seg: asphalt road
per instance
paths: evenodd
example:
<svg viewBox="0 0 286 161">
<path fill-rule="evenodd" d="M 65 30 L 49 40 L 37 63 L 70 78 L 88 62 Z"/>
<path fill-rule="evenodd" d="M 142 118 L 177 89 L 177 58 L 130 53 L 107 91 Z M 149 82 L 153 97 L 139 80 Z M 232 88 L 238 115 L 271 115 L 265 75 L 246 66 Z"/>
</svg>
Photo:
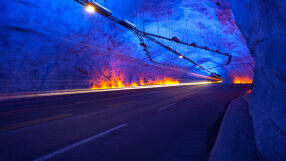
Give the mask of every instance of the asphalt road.
<svg viewBox="0 0 286 161">
<path fill-rule="evenodd" d="M 61 161 L 202 161 L 207 160 L 215 140 L 220 124 L 228 103 L 233 99 L 243 94 L 250 87 L 245 85 L 232 85 L 211 84 L 207 85 L 202 85 L 130 90 L 58 96 L 33 98 L 14 101 L 0 102 L 0 161 L 7 161 L 46 160 Z"/>
</svg>

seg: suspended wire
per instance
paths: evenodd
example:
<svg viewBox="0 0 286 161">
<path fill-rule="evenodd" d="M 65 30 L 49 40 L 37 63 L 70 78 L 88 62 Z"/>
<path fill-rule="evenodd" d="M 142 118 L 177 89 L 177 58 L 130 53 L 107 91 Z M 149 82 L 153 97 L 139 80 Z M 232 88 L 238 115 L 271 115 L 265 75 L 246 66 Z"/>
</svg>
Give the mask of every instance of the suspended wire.
<svg viewBox="0 0 286 161">
<path fill-rule="evenodd" d="M 169 33 L 168 37 L 171 37 L 170 31 L 171 29 L 170 25 L 170 21 L 169 8 L 168 8 L 167 12 L 168 18 L 167 16 L 168 24 L 168 35 Z"/>
<path fill-rule="evenodd" d="M 144 4 L 144 0 L 141 0 L 141 6 L 143 15 L 142 13 L 143 18 L 142 16 L 142 18 L 143 32 L 145 32 L 145 13 Z"/>
<path fill-rule="evenodd" d="M 127 16 L 125 14 L 125 0 L 123 0 L 123 4 L 122 2 L 123 6 L 123 17 Z"/>
<path fill-rule="evenodd" d="M 238 63 L 236 64 L 228 64 L 228 66 L 233 66 L 246 64 L 251 66 L 252 68 L 252 64 L 250 63 Z M 207 69 L 209 70 L 222 67 L 227 65 L 225 64 L 221 64 L 223 65 L 220 65 L 209 68 Z"/>
<path fill-rule="evenodd" d="M 131 31 L 137 35 L 139 35 L 161 46 L 184 59 L 187 60 L 195 65 L 199 68 L 208 73 L 211 74 L 211 72 L 194 61 L 188 58 L 172 48 L 173 47 L 168 46 L 150 36 L 154 34 L 146 34 L 145 29 L 145 23 L 144 18 L 145 20 L 144 5 L 143 0 L 141 0 L 141 2 L 143 9 L 143 19 L 143 32 L 139 30 L 136 27 L 132 26 L 128 26 L 131 24 L 126 24 L 125 22 L 114 17 L 110 11 L 106 12 L 105 9 L 103 12 L 99 12 L 100 14 L 113 21 L 117 23 Z M 171 33 L 170 15 L 169 8 L 168 11 L 167 20 L 169 24 L 165 24 L 169 26 L 169 37 L 171 37 Z M 194 44 L 190 44 L 191 46 L 206 50 L 213 51 L 206 47 L 201 48 Z M 74 0 L 84 5 L 85 7 L 86 0 Z M 179 42 L 181 43 L 181 41 L 177 41 L 179 39 L 176 39 L 173 37 L 170 42 L 174 42 L 178 43 Z M 201 38 L 201 25 L 200 27 L 200 40 Z M 229 57 L 229 63 L 231 59 L 231 58 L 230 54 Z M 166 40 L 168 40 L 168 38 L 163 38 Z M 161 36 L 157 36 L 157 38 L 159 37 L 163 37 Z M 98 7 L 98 4 L 97 6 L 94 7 Z M 145 46 L 144 49 L 146 48 Z"/>
<path fill-rule="evenodd" d="M 126 58 L 126 56 L 127 55 L 121 54 L 121 53 L 108 50 L 105 49 L 107 48 L 103 48 L 96 46 L 92 45 L 94 44 L 89 44 L 85 42 L 74 41 L 74 40 L 63 38 L 56 38 L 59 39 L 66 41 L 70 41 L 78 44 L 82 44 L 84 46 L 88 46 L 89 48 L 100 49 L 106 51 L 108 51 L 108 53 L 121 56 L 125 56 Z M 46 27 L 46 29 L 52 31 L 60 33 L 70 34 L 71 33 L 61 30 L 62 31 L 56 30 L 51 30 L 50 28 Z M 167 66 L 167 65 L 160 63 L 152 61 L 153 62 L 157 64 L 159 64 L 163 66 Z M 136 59 L 136 58 L 129 56 L 127 56 L 128 57 L 130 57 Z M 143 63 L 142 61 L 140 61 L 141 63 L 145 64 L 147 63 Z M 35 23 L 33 23 L 36 25 L 39 25 Z M 43 28 L 45 28 L 44 26 Z M 99 54 L 98 52 L 97 54 Z"/>
<path fill-rule="evenodd" d="M 159 34 L 159 19 L 158 15 L 159 17 L 158 12 L 158 8 L 154 6 L 155 8 L 156 14 L 156 18 L 157 32 L 158 36 Z"/>
<path fill-rule="evenodd" d="M 186 26 L 187 34 L 186 32 L 187 41 L 185 42 L 189 43 L 189 30 L 188 23 L 188 19 L 186 19 Z"/>
<path fill-rule="evenodd" d="M 135 9 L 135 14 L 136 22 L 136 26 L 138 26 L 138 11 L 137 0 L 134 1 Z"/>
</svg>

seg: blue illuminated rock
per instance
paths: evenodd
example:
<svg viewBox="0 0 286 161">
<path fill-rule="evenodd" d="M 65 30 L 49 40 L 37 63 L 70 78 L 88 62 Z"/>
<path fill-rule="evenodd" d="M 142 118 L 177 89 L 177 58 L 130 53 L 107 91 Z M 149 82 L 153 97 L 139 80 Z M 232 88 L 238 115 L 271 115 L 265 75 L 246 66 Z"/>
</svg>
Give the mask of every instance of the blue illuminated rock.
<svg viewBox="0 0 286 161">
<path fill-rule="evenodd" d="M 230 0 L 238 26 L 239 26 L 245 38 L 252 55 L 254 57 L 256 64 L 254 76 L 254 89 L 250 101 L 250 111 L 253 120 L 256 140 L 259 155 L 262 160 L 277 161 L 286 160 L 286 94 L 286 46 L 285 48 L 286 40 L 286 1 L 282 0 L 272 1 L 263 1 L 255 0 L 251 1 L 247 0 Z"/>
<path fill-rule="evenodd" d="M 152 77 L 158 73 L 177 78 L 188 78 L 185 73 L 170 70 L 170 68 L 158 68 L 151 63 L 140 45 L 137 37 L 125 29 L 96 13 L 91 14 L 86 12 L 82 6 L 71 0 L 52 1 L 48 0 L 35 1 L 27 0 L 16 1 L 10 0 L 0 2 L 1 9 L 0 14 L 0 50 L 1 54 L 0 65 L 1 93 L 77 88 L 86 88 L 91 80 L 95 80 L 101 74 L 103 69 L 114 70 L 121 70 L 129 81 L 137 79 L 138 75 L 146 73 Z M 207 51 L 163 41 L 165 43 L 173 47 L 178 51 L 207 68 L 214 68 L 210 71 L 221 74 L 225 82 L 231 82 L 232 76 L 245 76 L 252 77 L 253 62 L 242 35 L 236 25 L 229 4 L 224 1 L 197 0 L 193 1 L 146 0 L 142 1 L 126 0 L 122 1 L 114 0 L 107 1 L 99 0 L 97 2 L 111 10 L 114 16 L 126 19 L 143 30 L 171 38 L 175 36 L 182 40 L 190 43 L 194 42 L 199 45 L 229 53 L 233 55 L 233 60 L 229 66 L 214 67 L 227 63 L 227 57 Z M 194 72 L 202 74 L 207 74 L 199 71 L 197 67 L 160 47 L 156 45 L 146 41 L 154 61 L 171 66 L 178 67 L 188 72 Z"/>
</svg>

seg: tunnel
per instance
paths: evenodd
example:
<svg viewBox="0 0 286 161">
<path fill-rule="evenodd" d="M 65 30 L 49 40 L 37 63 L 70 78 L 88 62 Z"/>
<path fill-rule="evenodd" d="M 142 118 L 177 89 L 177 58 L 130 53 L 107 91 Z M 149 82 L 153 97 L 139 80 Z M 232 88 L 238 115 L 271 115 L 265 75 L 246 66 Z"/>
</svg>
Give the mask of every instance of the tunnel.
<svg viewBox="0 0 286 161">
<path fill-rule="evenodd" d="M 68 0 L 54 1 L 11 0 L 0 2 L 0 147 L 0 161 L 43 160 L 144 161 L 270 161 L 286 161 L 286 46 L 286 1 L 280 0 L 273 1 L 251 0 L 141 0 Z"/>
</svg>

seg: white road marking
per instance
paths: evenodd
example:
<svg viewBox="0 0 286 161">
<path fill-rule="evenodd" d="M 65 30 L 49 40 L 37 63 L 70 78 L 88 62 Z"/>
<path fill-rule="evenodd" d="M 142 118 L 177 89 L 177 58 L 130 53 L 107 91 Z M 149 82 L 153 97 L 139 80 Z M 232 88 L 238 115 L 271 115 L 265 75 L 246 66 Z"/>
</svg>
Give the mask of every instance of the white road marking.
<svg viewBox="0 0 286 161">
<path fill-rule="evenodd" d="M 176 104 L 177 103 L 174 103 L 170 104 L 166 106 L 159 109 L 157 110 L 160 111 L 165 110 L 166 109 Z"/>
<path fill-rule="evenodd" d="M 76 147 L 91 141 L 96 139 L 100 137 L 115 131 L 123 127 L 127 126 L 127 124 L 123 124 L 119 125 L 113 128 L 106 131 L 102 132 L 98 134 L 88 138 L 75 143 L 71 145 L 56 151 L 52 153 L 46 155 L 34 160 L 35 161 L 43 161 L 49 159 L 53 157 L 69 150 Z"/>
</svg>

